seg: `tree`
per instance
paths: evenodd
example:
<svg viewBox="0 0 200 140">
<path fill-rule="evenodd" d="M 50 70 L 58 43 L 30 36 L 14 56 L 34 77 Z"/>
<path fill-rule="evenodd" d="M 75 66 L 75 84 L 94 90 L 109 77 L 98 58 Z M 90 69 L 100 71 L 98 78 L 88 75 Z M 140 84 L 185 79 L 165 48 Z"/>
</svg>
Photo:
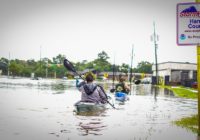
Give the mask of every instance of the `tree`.
<svg viewBox="0 0 200 140">
<path fill-rule="evenodd" d="M 37 66 L 36 65 L 37 61 L 36 63 L 35 60 L 31 59 L 29 60 L 27 60 L 27 65 L 31 67 Z"/>
<path fill-rule="evenodd" d="M 105 51 L 102 51 L 102 52 L 98 54 L 98 58 L 94 60 L 94 64 L 95 64 L 94 68 L 99 71 L 110 71 L 111 69 L 111 65 L 108 61 L 109 57 Z"/>
<path fill-rule="evenodd" d="M 9 60 L 5 58 L 2 57 L 0 60 L 0 70 L 2 70 L 3 74 L 7 74 L 8 68 L 8 64 Z"/>
<path fill-rule="evenodd" d="M 75 63 L 71 63 L 76 67 L 74 68 L 78 71 L 83 71 L 85 68 L 84 64 L 79 62 Z"/>
<path fill-rule="evenodd" d="M 121 70 L 120 71 L 127 74 L 128 73 L 129 65 L 124 63 L 123 63 L 121 67 L 120 68 Z"/>
<path fill-rule="evenodd" d="M 141 61 L 143 62 L 138 63 L 136 72 L 143 73 L 152 73 L 152 63 L 145 61 Z"/>
<path fill-rule="evenodd" d="M 12 73 L 13 76 L 21 75 L 20 74 L 22 70 L 22 67 L 19 67 L 21 66 L 14 61 L 11 61 L 9 68 L 11 73 Z"/>
<path fill-rule="evenodd" d="M 106 61 L 110 58 L 105 51 L 100 52 L 102 53 L 98 53 L 98 59 L 102 61 Z"/>
<path fill-rule="evenodd" d="M 48 75 L 53 77 L 55 72 L 56 72 L 57 77 L 62 77 L 66 75 L 67 71 L 63 65 L 62 65 L 66 55 L 62 55 L 60 54 L 55 57 L 53 57 L 53 61 L 52 61 L 48 58 L 44 58 L 38 61 L 33 60 L 35 59 L 26 60 L 28 61 L 15 59 L 10 61 L 10 66 L 9 64 L 10 72 L 15 76 L 26 76 L 28 77 L 34 72 L 36 76 L 46 77 L 46 69 L 48 69 Z M 95 60 L 91 61 L 83 60 L 82 62 L 72 63 L 77 71 L 82 71 L 86 69 L 94 69 L 100 72 L 104 71 L 111 72 L 113 71 L 112 63 L 111 65 L 108 61 L 109 57 L 107 53 L 105 51 L 101 51 L 103 52 L 98 53 L 97 57 Z M 146 61 L 142 61 L 136 66 L 138 67 L 133 69 L 132 68 L 133 72 L 146 73 L 152 73 L 152 64 Z M 1 58 L 0 61 L 0 69 L 3 70 L 3 74 L 7 74 L 9 60 L 5 58 Z M 121 65 L 115 65 L 115 72 L 121 71 L 120 72 L 128 73 L 129 65 L 124 63 Z"/>
<path fill-rule="evenodd" d="M 56 64 L 63 64 L 63 62 L 66 57 L 67 56 L 63 55 L 59 54 L 58 56 L 54 57 L 53 58 L 53 63 Z"/>
<path fill-rule="evenodd" d="M 25 67 L 21 70 L 23 71 L 21 72 L 23 76 L 28 77 L 30 77 L 32 72 L 32 69 L 29 67 Z"/>
</svg>

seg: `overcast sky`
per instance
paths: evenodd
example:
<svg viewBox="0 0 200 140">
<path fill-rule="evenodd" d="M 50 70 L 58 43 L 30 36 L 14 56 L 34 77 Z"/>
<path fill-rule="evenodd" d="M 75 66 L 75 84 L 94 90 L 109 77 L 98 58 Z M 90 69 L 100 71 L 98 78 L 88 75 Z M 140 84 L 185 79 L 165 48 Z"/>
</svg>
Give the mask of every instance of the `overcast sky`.
<svg viewBox="0 0 200 140">
<path fill-rule="evenodd" d="M 33 59 L 40 60 L 40 45 L 41 47 L 41 56 L 51 58 L 63 53 L 71 61 L 76 62 L 86 60 L 90 61 L 97 58 L 97 54 L 104 50 L 110 58 L 109 60 L 112 64 L 115 58 L 115 63 L 118 64 L 125 63 L 130 64 L 131 60 L 131 53 L 132 45 L 134 45 L 134 54 L 135 54 L 133 62 L 135 66 L 141 61 L 145 61 L 154 62 L 154 45 L 150 38 L 153 33 L 153 20 L 156 24 L 156 32 L 159 36 L 158 47 L 158 62 L 174 61 L 179 62 L 189 62 L 196 63 L 196 46 L 177 46 L 176 41 L 176 4 L 182 2 L 189 2 L 186 0 L 103 0 L 34 0 L 0 0 L 0 57 L 8 58 L 10 52 L 10 59 L 25 59 L 23 60 Z"/>
</svg>

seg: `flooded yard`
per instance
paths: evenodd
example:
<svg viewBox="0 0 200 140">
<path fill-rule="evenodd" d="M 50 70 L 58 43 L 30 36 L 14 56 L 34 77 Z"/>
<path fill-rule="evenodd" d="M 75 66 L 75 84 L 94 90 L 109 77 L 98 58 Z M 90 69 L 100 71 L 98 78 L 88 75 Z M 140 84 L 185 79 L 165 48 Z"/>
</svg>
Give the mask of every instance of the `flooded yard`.
<svg viewBox="0 0 200 140">
<path fill-rule="evenodd" d="M 198 136 L 190 131 L 173 125 L 172 122 L 183 117 L 189 116 L 197 113 L 197 100 L 186 99 L 174 97 L 172 93 L 167 90 L 161 89 L 156 89 L 150 85 L 133 85 L 132 94 L 128 96 L 131 99 L 124 104 L 122 104 L 115 102 L 113 93 L 108 93 L 113 83 L 101 83 L 107 90 L 108 95 L 112 97 L 112 101 L 117 109 L 114 109 L 108 105 L 106 110 L 97 114 L 83 115 L 78 115 L 74 112 L 74 108 L 73 104 L 79 100 L 81 95 L 75 86 L 75 80 L 44 80 L 14 79 L 0 78 L 0 136 L 2 140 L 37 140 L 41 139 L 56 140 L 117 140 L 194 140 L 198 140 Z"/>
</svg>

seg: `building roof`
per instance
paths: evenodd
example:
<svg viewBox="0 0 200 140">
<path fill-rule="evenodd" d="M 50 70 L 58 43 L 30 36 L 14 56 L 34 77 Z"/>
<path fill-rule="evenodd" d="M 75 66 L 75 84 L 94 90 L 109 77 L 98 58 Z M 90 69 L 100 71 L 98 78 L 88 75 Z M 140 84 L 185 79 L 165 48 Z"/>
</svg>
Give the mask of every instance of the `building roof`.
<svg viewBox="0 0 200 140">
<path fill-rule="evenodd" d="M 167 61 L 169 62 L 158 63 L 158 69 L 159 71 L 168 69 L 175 70 L 197 70 L 197 64 L 193 63 L 185 62 L 177 62 Z M 155 71 L 155 63 L 152 67 L 152 70 Z"/>
<path fill-rule="evenodd" d="M 176 62 L 172 61 L 168 61 L 166 62 L 162 62 L 157 64 L 164 64 L 169 63 L 182 64 L 188 64 L 191 65 L 189 64 L 194 65 L 198 65 L 196 63 L 184 62 Z M 155 64 L 154 63 L 154 65 L 155 65 Z"/>
</svg>

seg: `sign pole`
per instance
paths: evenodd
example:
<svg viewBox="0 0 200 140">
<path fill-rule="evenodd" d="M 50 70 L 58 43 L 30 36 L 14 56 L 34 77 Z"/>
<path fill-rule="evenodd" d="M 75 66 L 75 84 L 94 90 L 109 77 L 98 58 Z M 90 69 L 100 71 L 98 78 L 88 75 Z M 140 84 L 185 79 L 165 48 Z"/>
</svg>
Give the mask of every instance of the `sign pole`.
<svg viewBox="0 0 200 140">
<path fill-rule="evenodd" d="M 198 44 L 197 49 L 197 76 L 198 90 L 198 127 L 200 133 L 200 47 Z"/>
<path fill-rule="evenodd" d="M 200 45 L 197 45 L 197 80 L 198 86 L 197 84 L 198 88 L 197 86 L 198 90 L 198 128 L 199 132 L 198 130 L 198 135 L 200 135 Z M 196 2 L 200 2 L 200 0 L 196 0 Z"/>
</svg>

